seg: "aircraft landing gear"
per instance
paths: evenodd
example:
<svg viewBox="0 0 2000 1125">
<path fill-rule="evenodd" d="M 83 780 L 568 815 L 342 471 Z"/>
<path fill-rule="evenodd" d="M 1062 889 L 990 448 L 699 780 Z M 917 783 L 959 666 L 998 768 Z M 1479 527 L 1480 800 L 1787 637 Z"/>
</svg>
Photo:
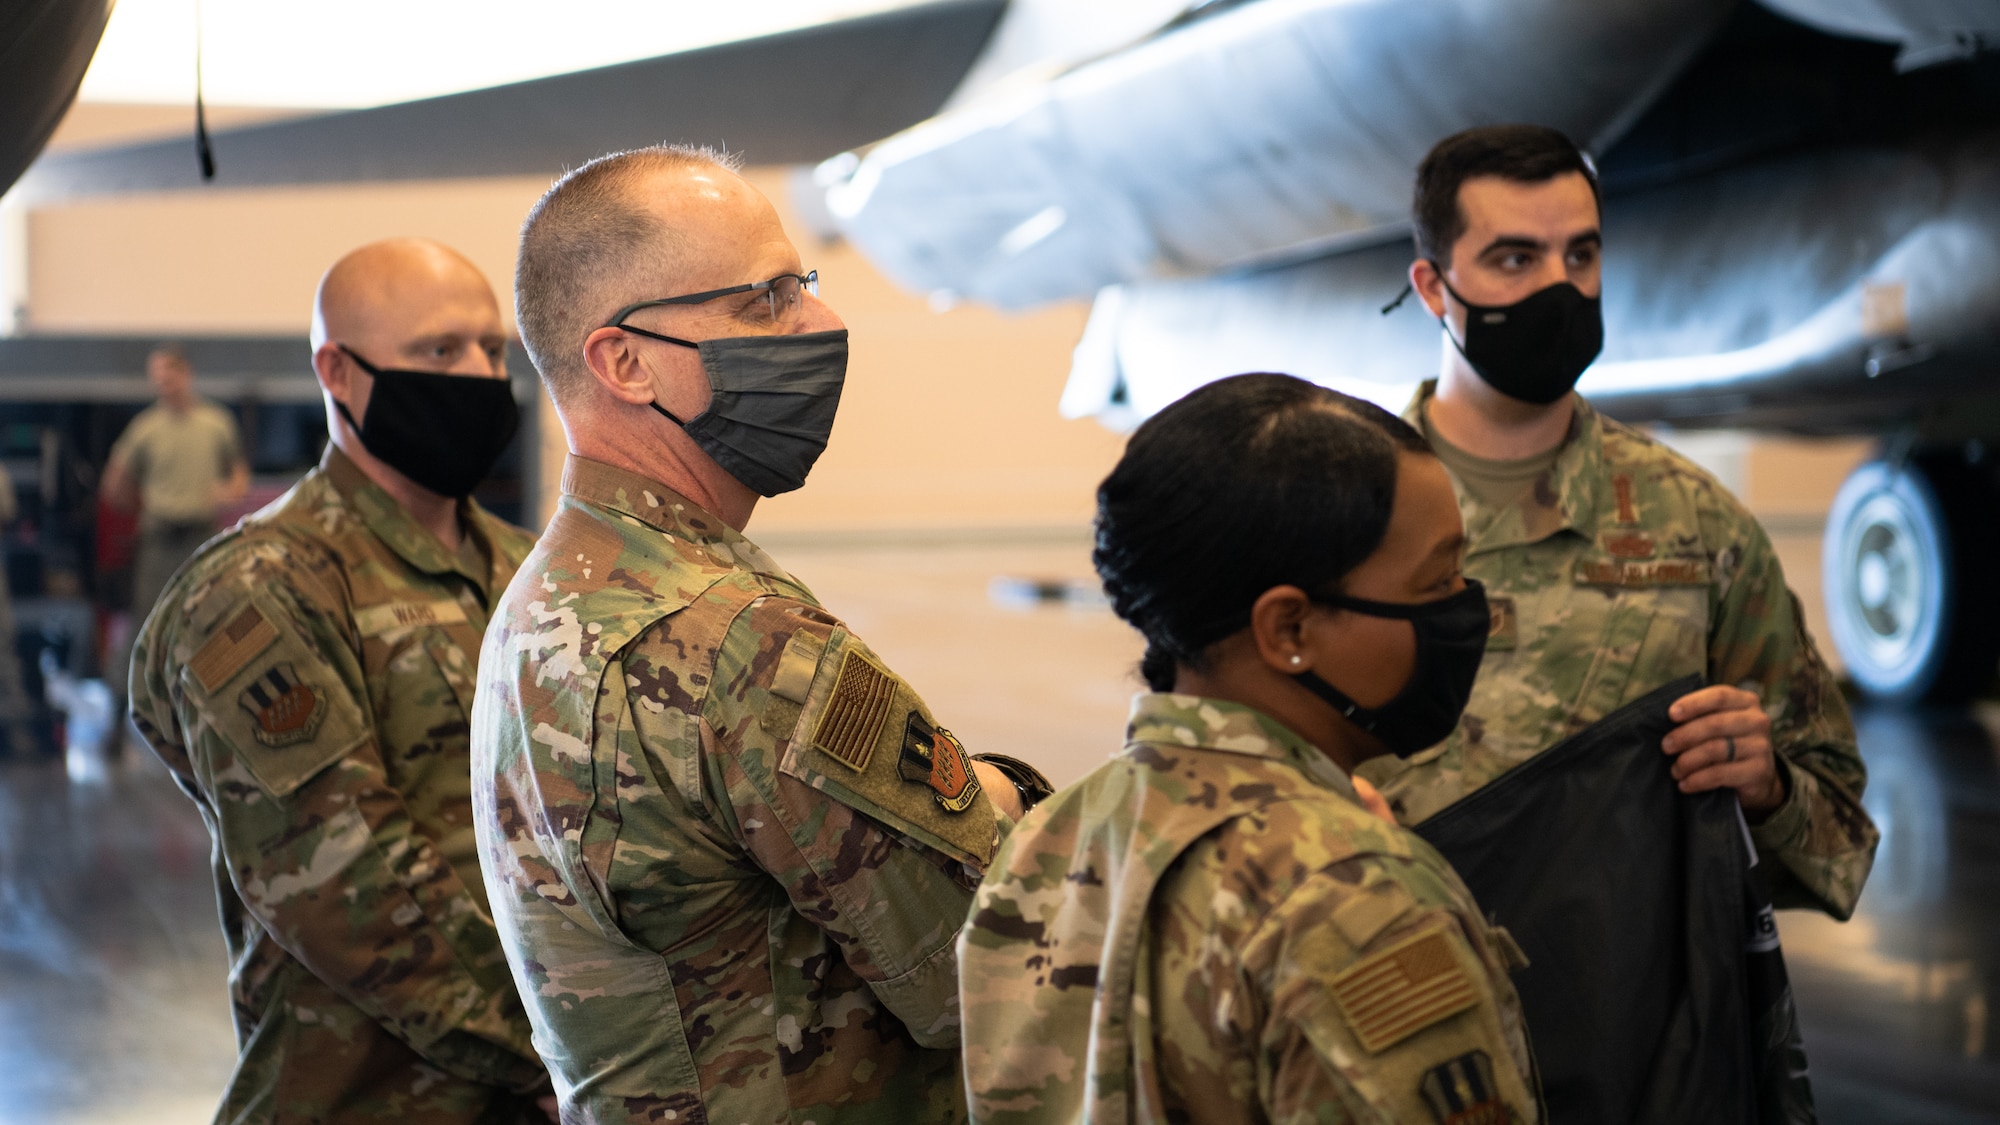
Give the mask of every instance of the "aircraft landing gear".
<svg viewBox="0 0 2000 1125">
<path fill-rule="evenodd" d="M 1855 683 L 1868 695 L 1885 701 L 1958 703 L 1991 683 L 2000 662 L 2000 497 L 1985 469 L 1955 452 L 1911 455 L 1899 465 L 1880 460 L 1861 465 L 1842 485 L 1828 518 L 1822 554 L 1825 598 L 1832 640 Z"/>
</svg>

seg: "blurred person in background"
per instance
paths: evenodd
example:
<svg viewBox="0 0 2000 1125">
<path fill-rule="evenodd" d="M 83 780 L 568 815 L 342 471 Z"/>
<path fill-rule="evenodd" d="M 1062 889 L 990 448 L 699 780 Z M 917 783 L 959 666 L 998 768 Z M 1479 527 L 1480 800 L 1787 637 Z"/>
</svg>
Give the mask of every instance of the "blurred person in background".
<svg viewBox="0 0 2000 1125">
<path fill-rule="evenodd" d="M 335 263 L 319 285 L 310 335 L 331 440 L 319 465 L 280 499 L 207 544 L 172 581 L 134 643 L 131 695 L 135 726 L 198 806 L 215 840 L 215 876 L 232 959 L 231 990 L 241 1055 L 216 1120 L 431 1125 L 514 1125 L 546 1119 L 547 1081 L 489 915 L 471 821 L 468 731 L 480 638 L 493 603 L 533 544 L 531 535 L 490 515 L 468 496 L 504 451 L 519 422 L 505 367 L 506 335 L 490 285 L 458 252 L 426 240 L 402 239 L 366 245 Z"/>
<path fill-rule="evenodd" d="M 112 447 L 103 482 L 104 493 L 116 509 L 139 511 L 138 542 L 134 568 L 131 608 L 136 620 L 148 613 L 175 570 L 215 533 L 218 515 L 245 495 L 250 478 L 237 425 L 227 409 L 194 393 L 194 372 L 182 347 L 163 343 L 147 356 L 147 377 L 158 399 L 131 421 Z"/>
</svg>

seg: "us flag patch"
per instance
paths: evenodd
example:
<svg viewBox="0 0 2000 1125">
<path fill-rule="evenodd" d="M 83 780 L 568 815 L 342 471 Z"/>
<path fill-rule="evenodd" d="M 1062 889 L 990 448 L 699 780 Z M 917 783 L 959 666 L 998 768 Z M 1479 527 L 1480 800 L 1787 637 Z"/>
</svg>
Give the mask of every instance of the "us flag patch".
<svg viewBox="0 0 2000 1125">
<path fill-rule="evenodd" d="M 874 751 L 875 743 L 888 719 L 897 681 L 888 673 L 860 653 L 850 650 L 844 656 L 828 702 L 813 735 L 814 745 L 855 771 L 865 771 Z"/>
<path fill-rule="evenodd" d="M 1478 1004 L 1479 992 L 1461 966 L 1443 931 L 1433 930 L 1411 938 L 1367 958 L 1332 978 L 1332 990 L 1337 1004 L 1364 1048 L 1374 1054 L 1429 1026 Z"/>
</svg>

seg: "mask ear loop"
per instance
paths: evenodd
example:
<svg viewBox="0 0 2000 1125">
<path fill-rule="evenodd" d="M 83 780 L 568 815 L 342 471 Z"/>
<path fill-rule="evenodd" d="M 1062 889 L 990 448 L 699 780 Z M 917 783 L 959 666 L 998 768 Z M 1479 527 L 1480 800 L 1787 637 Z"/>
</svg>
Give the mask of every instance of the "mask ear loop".
<svg viewBox="0 0 2000 1125">
<path fill-rule="evenodd" d="M 699 351 L 700 343 L 658 333 L 632 326 L 621 324 L 608 325 L 626 332 Z M 686 429 L 688 421 L 684 420 L 654 401 L 649 401 L 648 405 L 655 411 L 682 429 Z"/>
</svg>

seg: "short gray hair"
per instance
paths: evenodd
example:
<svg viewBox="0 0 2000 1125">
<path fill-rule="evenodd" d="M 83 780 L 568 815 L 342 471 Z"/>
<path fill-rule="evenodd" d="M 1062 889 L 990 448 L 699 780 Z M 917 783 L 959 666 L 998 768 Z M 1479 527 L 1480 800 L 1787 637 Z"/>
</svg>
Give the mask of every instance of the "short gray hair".
<svg viewBox="0 0 2000 1125">
<path fill-rule="evenodd" d="M 675 241 L 673 233 L 639 202 L 633 188 L 650 174 L 696 167 L 717 167 L 734 173 L 741 167 L 738 156 L 705 146 L 661 145 L 602 155 L 563 175 L 540 197 L 523 224 L 515 276 L 516 316 L 523 342 L 552 397 L 560 404 L 589 378 L 580 346 L 613 310 L 611 292 L 625 286 L 641 267 L 657 270 L 660 243 Z"/>
</svg>

